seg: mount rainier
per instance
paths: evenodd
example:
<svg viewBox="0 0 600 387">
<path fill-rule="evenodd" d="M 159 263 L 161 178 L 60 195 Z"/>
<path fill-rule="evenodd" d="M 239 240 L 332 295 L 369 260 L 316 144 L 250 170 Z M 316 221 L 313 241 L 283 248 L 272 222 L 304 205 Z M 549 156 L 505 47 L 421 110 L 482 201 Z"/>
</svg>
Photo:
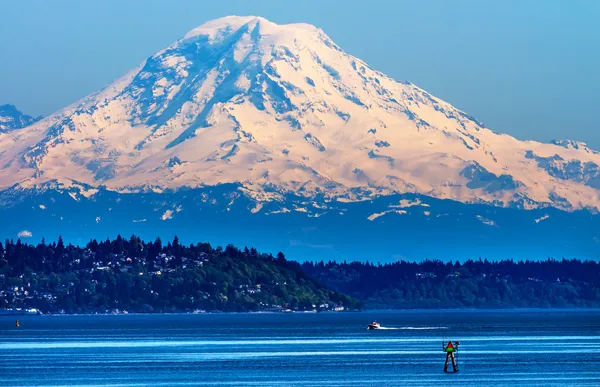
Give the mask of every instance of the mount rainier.
<svg viewBox="0 0 600 387">
<path fill-rule="evenodd" d="M 299 260 L 326 257 L 367 259 L 401 257 L 530 256 L 567 254 L 594 258 L 599 245 L 600 154 L 579 141 L 554 141 L 549 144 L 521 140 L 491 131 L 481 122 L 409 82 L 398 82 L 369 67 L 366 63 L 344 52 L 321 29 L 305 24 L 278 25 L 258 17 L 231 17 L 211 21 L 193 30 L 103 90 L 24 128 L 0 131 L 0 198 L 6 222 L 0 228 L 9 236 L 28 229 L 37 237 L 61 233 L 74 239 L 128 232 L 212 237 L 219 241 L 251 244 L 293 252 Z"/>
</svg>

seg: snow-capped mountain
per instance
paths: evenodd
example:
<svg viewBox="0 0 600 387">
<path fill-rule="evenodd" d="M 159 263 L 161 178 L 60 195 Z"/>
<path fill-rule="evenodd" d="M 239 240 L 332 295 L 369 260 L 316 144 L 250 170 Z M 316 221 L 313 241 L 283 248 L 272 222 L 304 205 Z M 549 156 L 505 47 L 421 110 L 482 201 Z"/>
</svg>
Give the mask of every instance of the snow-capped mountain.
<svg viewBox="0 0 600 387">
<path fill-rule="evenodd" d="M 7 133 L 11 131 L 23 128 L 41 119 L 41 117 L 34 117 L 26 115 L 21 112 L 13 105 L 6 104 L 8 105 L 0 105 L 0 133 Z"/>
<path fill-rule="evenodd" d="M 565 209 L 600 208 L 600 154 L 576 142 L 543 143 L 519 140 L 490 130 L 482 123 L 409 82 L 398 82 L 369 67 L 366 63 L 344 52 L 320 29 L 307 24 L 278 25 L 258 17 L 226 17 L 203 24 L 144 62 L 141 66 L 103 90 L 25 130 L 0 136 L 0 187 L 29 186 L 50 181 L 76 181 L 93 187 L 101 185 L 119 191 L 208 186 L 225 183 L 241 183 L 250 195 L 265 201 L 274 198 L 273 192 L 290 192 L 354 200 L 375 196 L 409 192 L 467 202 L 483 202 L 501 206 L 541 207 L 552 206 Z"/>
<path fill-rule="evenodd" d="M 403 246 L 421 255 L 441 250 L 418 250 L 434 239 L 448 247 L 457 242 L 478 249 L 482 243 L 494 243 L 494 253 L 503 254 L 530 244 L 545 245 L 542 254 L 596 251 L 599 242 L 600 154 L 581 142 L 563 140 L 548 144 L 521 140 L 491 131 L 481 122 L 409 82 L 397 82 L 343 51 L 321 29 L 305 24 L 277 25 L 259 17 L 231 17 L 211 21 L 193 30 L 108 87 L 24 129 L 0 133 L 0 201 L 6 221 L 0 231 L 11 234 L 26 228 L 35 235 L 71 230 L 75 237 L 92 236 L 92 230 L 131 232 L 146 228 L 148 233 L 171 232 L 211 235 L 217 240 L 241 221 L 244 229 L 235 241 L 253 234 L 251 243 L 289 250 L 311 248 L 340 251 L 354 245 L 352 252 L 362 254 L 353 243 L 378 245 L 389 256 L 398 255 L 388 241 L 406 238 Z M 543 242 L 551 236 L 554 244 Z"/>
</svg>

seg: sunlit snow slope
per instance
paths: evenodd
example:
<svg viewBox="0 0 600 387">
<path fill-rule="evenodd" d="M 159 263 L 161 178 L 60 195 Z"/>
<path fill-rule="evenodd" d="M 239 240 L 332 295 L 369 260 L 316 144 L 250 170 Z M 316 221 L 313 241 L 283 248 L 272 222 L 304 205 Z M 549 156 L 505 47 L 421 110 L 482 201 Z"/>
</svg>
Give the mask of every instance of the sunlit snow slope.
<svg viewBox="0 0 600 387">
<path fill-rule="evenodd" d="M 477 120 L 410 83 L 393 80 L 340 49 L 322 30 L 307 24 L 278 25 L 258 17 L 229 17 L 211 21 L 189 32 L 185 37 L 145 61 L 141 66 L 103 90 L 27 128 L 0 134 L 0 190 L 14 186 L 33 187 L 55 180 L 68 185 L 74 182 L 87 186 L 91 195 L 98 186 L 121 192 L 240 183 L 248 196 L 265 202 L 290 192 L 310 198 L 320 193 L 326 197 L 353 200 L 397 193 L 417 193 L 432 197 L 528 208 L 551 206 L 562 209 L 600 209 L 600 154 L 577 142 L 560 141 L 550 144 L 518 140 L 510 136 L 493 132 Z"/>
</svg>

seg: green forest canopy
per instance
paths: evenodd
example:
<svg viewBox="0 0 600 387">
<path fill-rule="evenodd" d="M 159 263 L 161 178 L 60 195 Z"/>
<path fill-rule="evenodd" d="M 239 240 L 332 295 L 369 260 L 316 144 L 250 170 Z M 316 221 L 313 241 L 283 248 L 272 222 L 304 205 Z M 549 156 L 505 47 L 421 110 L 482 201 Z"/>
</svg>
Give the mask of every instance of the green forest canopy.
<svg viewBox="0 0 600 387">
<path fill-rule="evenodd" d="M 62 239 L 48 244 L 43 241 L 36 245 L 24 243 L 20 240 L 0 243 L 0 308 L 36 308 L 45 312 L 90 313 L 117 310 L 139 312 L 229 311 L 342 310 L 362 308 L 466 308 L 577 307 L 600 307 L 600 266 L 599 262 L 578 260 L 512 261 L 469 260 L 463 263 L 426 260 L 419 263 L 402 261 L 383 265 L 366 262 L 306 262 L 302 264 L 287 260 L 282 252 L 274 255 L 261 253 L 252 248 L 239 249 L 231 245 L 214 248 L 208 243 L 182 245 L 176 237 L 165 245 L 158 239 L 148 243 L 135 236 L 128 239 L 118 236 L 115 240 L 91 241 L 84 247 L 65 245 Z"/>
<path fill-rule="evenodd" d="M 301 310 L 330 310 L 360 307 L 358 302 L 336 291 L 329 290 L 307 276 L 296 263 L 288 262 L 281 252 L 276 257 L 247 248 L 240 250 L 232 246 L 212 248 L 208 243 L 183 246 L 177 238 L 165 245 L 158 239 L 153 242 L 145 242 L 136 236 L 126 239 L 119 236 L 115 240 L 91 241 L 84 247 L 65 245 L 62 240 L 48 244 L 43 241 L 37 245 L 8 241 L 0 245 L 0 308 L 37 308 L 44 312 L 104 312 L 116 309 L 141 312 L 168 312 L 201 310 L 216 311 Z"/>
</svg>

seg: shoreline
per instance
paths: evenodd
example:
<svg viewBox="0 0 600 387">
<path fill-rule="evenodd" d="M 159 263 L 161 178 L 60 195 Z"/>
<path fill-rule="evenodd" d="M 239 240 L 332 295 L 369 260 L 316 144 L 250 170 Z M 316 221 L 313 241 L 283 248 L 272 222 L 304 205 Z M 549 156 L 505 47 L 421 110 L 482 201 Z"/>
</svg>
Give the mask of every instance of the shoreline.
<svg viewBox="0 0 600 387">
<path fill-rule="evenodd" d="M 321 312 L 307 311 L 294 311 L 290 312 L 264 311 L 234 312 L 221 312 L 217 311 L 196 313 L 190 312 L 140 313 L 135 312 L 121 313 L 52 313 L 30 314 L 4 314 L 0 313 L 0 319 L 4 317 L 38 317 L 45 316 L 58 317 L 112 316 L 170 316 L 193 315 L 288 315 L 292 314 L 296 315 L 329 314 L 364 314 L 375 313 L 402 314 L 421 313 L 425 314 L 446 313 L 519 313 L 535 312 L 540 313 L 573 312 L 600 312 L 600 308 L 518 308 L 494 309 L 456 308 L 454 309 L 373 309 L 346 311 L 325 311 Z"/>
</svg>

